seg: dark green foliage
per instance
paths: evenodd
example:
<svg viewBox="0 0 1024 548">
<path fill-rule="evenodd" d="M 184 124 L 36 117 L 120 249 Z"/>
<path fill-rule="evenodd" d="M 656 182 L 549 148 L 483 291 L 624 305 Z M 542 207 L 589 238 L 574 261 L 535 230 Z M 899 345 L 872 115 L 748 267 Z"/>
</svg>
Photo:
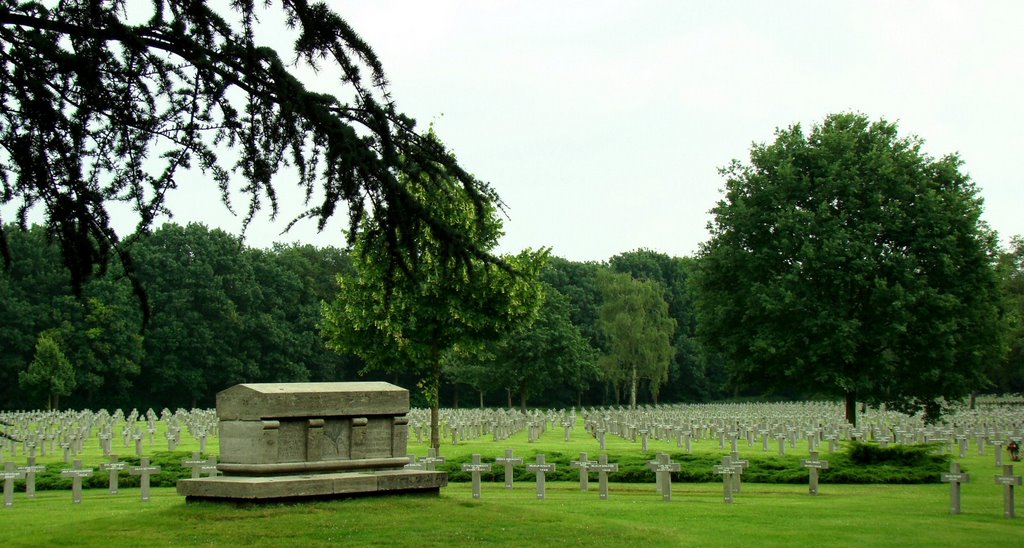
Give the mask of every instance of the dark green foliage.
<svg viewBox="0 0 1024 548">
<path fill-rule="evenodd" d="M 976 185 L 961 170 L 961 160 L 953 154 L 936 160 L 923 153 L 921 139 L 898 137 L 896 125 L 855 114 L 831 115 L 807 134 L 798 126 L 778 130 L 774 143 L 752 146 L 749 165 L 735 162 L 721 171 L 727 179 L 724 197 L 712 211 L 711 238 L 701 249 L 696 276 L 698 327 L 704 346 L 726 358 L 734 384 L 746 390 L 792 396 L 791 391 L 846 398 L 849 421 L 855 421 L 853 402 L 860 401 L 910 413 L 923 410 L 932 421 L 942 413 L 942 399 L 958 399 L 984 386 L 984 367 L 999 356 L 1001 325 L 994 268 L 995 236 L 980 219 L 982 206 Z"/>
<path fill-rule="evenodd" d="M 452 190 L 475 205 L 481 219 L 484 205 L 495 200 L 490 188 L 466 173 L 438 140 L 414 130 L 414 121 L 397 111 L 388 90 L 383 70 L 372 49 L 325 3 L 285 0 L 277 4 L 247 1 L 225 3 L 218 14 L 202 0 L 161 0 L 148 3 L 123 0 L 71 0 L 48 4 L 1 0 L 0 9 L 0 147 L 0 204 L 14 204 L 20 229 L 27 229 L 29 209 L 42 207 L 48 233 L 58 241 L 76 293 L 116 255 L 130 280 L 134 272 L 131 254 L 111 225 L 111 205 L 131 208 L 139 218 L 136 235 L 148 233 L 155 218 L 166 213 L 165 197 L 192 168 L 199 168 L 220 191 L 229 209 L 232 191 L 246 197 L 245 224 L 269 204 L 271 216 L 278 214 L 276 176 L 286 166 L 308 206 L 298 217 L 315 219 L 321 229 L 342 204 L 347 204 L 352 238 L 358 233 L 360 220 L 372 215 L 378 228 L 367 236 L 386 248 L 391 273 L 414 265 L 424 234 L 435 239 L 443 256 L 459 264 L 474 259 L 493 260 L 470 239 L 408 191 L 398 174 L 408 174 L 435 192 L 440 178 L 458 183 Z M 294 38 L 294 51 L 278 52 L 253 41 L 260 16 L 285 22 Z M 290 72 L 282 57 L 301 69 L 336 68 L 336 96 L 307 90 Z M 6 242 L 11 227 L 0 225 L 0 252 L 8 269 L 14 256 Z M 133 287 L 145 304 L 145 290 L 135 282 Z"/>
<path fill-rule="evenodd" d="M 30 391 L 18 390 L 18 378 L 33 359 L 35 340 L 44 332 L 58 341 L 74 369 L 77 387 L 60 401 L 64 408 L 144 408 L 213 406 L 213 394 L 235 382 L 337 381 L 354 379 L 362 364 L 357 358 L 328 351 L 319 336 L 320 302 L 334 294 L 335 275 L 350 268 L 347 254 L 340 249 L 305 246 L 278 246 L 270 250 L 248 249 L 234 236 L 196 224 L 185 227 L 168 224 L 134 243 L 137 271 L 153 305 L 153 316 L 145 336 L 140 335 L 141 317 L 128 284 L 114 265 L 111 276 L 90 280 L 83 289 L 85 299 L 75 299 L 56 245 L 47 241 L 42 227 L 11 232 L 10 244 L 17 250 L 12 269 L 0 273 L 0 382 L 0 407 L 18 409 L 44 407 L 46 396 L 29 400 Z"/>
</svg>

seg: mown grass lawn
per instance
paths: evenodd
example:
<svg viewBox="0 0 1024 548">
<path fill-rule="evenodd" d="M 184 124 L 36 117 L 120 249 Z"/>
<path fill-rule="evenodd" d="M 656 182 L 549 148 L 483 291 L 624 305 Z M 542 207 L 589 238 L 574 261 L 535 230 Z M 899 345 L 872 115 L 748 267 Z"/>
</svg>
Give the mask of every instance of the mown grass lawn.
<svg viewBox="0 0 1024 548">
<path fill-rule="evenodd" d="M 69 492 L 41 491 L 35 499 L 17 498 L 14 507 L 0 511 L 0 538 L 3 546 L 183 546 L 206 545 L 240 546 L 373 545 L 406 546 L 473 545 L 577 545 L 600 546 L 723 545 L 942 546 L 1018 545 L 1021 521 L 1003 519 L 1001 497 L 990 480 L 964 486 L 962 515 L 949 515 L 949 487 L 944 485 L 827 485 L 816 498 L 800 485 L 745 484 L 732 505 L 723 503 L 721 484 L 674 484 L 673 501 L 664 503 L 650 484 L 611 484 L 609 501 L 600 501 L 595 484 L 585 493 L 573 482 L 548 483 L 546 500 L 537 500 L 533 484 L 518 484 L 510 492 L 500 483 L 486 483 L 480 500 L 472 499 L 469 483 L 451 484 L 438 496 L 394 496 L 282 505 L 240 506 L 215 503 L 187 503 L 170 488 L 154 489 L 150 503 L 139 503 L 137 489 L 125 489 L 115 496 L 98 489 L 86 491 L 82 505 L 71 505 Z"/>
<path fill-rule="evenodd" d="M 35 499 L 27 499 L 22 491 L 15 493 L 14 507 L 0 510 L 0 546 L 273 546 L 350 545 L 421 546 L 459 545 L 718 546 L 749 544 L 760 546 L 945 546 L 1019 544 L 1022 521 L 1003 518 L 1002 488 L 992 480 L 997 471 L 991 447 L 980 457 L 973 443 L 966 458 L 958 459 L 974 480 L 963 486 L 962 515 L 950 515 L 948 484 L 850 485 L 822 482 L 818 496 L 809 496 L 806 483 L 744 483 L 733 504 L 724 504 L 721 482 L 673 482 L 673 502 L 663 502 L 651 483 L 612 483 L 609 501 L 599 500 L 595 473 L 588 492 L 582 492 L 565 464 L 558 465 L 560 481 L 548 481 L 547 499 L 537 501 L 533 476 L 519 466 L 514 490 L 504 490 L 500 467 L 485 476 L 482 499 L 472 500 L 470 483 L 453 482 L 437 496 L 391 496 L 284 505 L 276 504 L 241 507 L 229 504 L 187 503 L 170 488 L 154 488 L 150 503 L 140 503 L 138 488 L 124 487 L 114 496 L 102 488 L 85 489 L 83 504 L 73 506 L 69 488 L 39 491 Z M 673 443 L 651 440 L 647 454 L 637 444 L 609 436 L 607 452 L 577 424 L 570 442 L 563 441 L 561 429 L 547 432 L 538 443 L 528 443 L 523 432 L 498 443 L 484 437 L 455 445 L 442 444 L 442 452 L 452 463 L 469 460 L 471 453 L 480 453 L 487 463 L 510 448 L 531 463 L 538 452 L 565 463 L 586 451 L 592 460 L 604 451 L 612 462 L 631 462 L 635 468 L 662 450 L 679 458 L 689 455 Z M 775 443 L 768 452 L 740 442 L 741 457 L 757 462 L 798 466 L 798 458 L 807 458 L 806 442 L 786 451 L 789 461 L 780 460 Z M 715 460 L 725 453 L 714 439 L 693 442 L 693 456 Z M 81 458 L 92 468 L 106 460 L 92 441 Z M 410 440 L 409 451 L 423 457 L 427 445 Z M 197 444 L 187 436 L 179 450 L 198 450 Z M 60 456 L 51 455 L 41 459 L 60 469 Z M 106 484 L 106 475 L 97 469 L 97 487 Z M 183 455 L 167 455 L 166 469 Z M 838 458 L 822 449 L 821 459 Z M 212 442 L 207 453 L 217 454 L 217 444 Z"/>
</svg>

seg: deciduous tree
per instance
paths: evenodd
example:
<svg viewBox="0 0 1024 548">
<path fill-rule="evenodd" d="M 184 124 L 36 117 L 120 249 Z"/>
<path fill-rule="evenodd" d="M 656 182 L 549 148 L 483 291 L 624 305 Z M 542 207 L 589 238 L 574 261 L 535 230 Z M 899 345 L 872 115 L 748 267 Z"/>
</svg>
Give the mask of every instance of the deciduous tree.
<svg viewBox="0 0 1024 548">
<path fill-rule="evenodd" d="M 339 275 L 339 296 L 324 308 L 324 333 L 331 347 L 343 352 L 352 352 L 363 358 L 371 369 L 413 371 L 420 380 L 419 384 L 431 407 L 431 446 L 439 448 L 438 397 L 444 355 L 462 345 L 474 346 L 498 338 L 515 327 L 517 323 L 532 321 L 541 297 L 537 278 L 545 253 L 524 252 L 517 256 L 504 258 L 502 265 L 480 261 L 461 263 L 444 250 L 445 244 L 427 227 L 422 227 L 417 248 L 421 251 L 416 260 L 397 272 L 389 273 L 389 251 L 379 238 L 357 238 L 353 251 L 354 276 Z M 474 246 L 490 252 L 501 233 L 501 224 L 493 205 L 482 221 L 473 214 L 475 204 L 463 197 L 457 180 L 451 179 L 447 191 L 436 192 L 431 182 L 414 178 L 405 183 L 438 217 L 471 237 Z M 376 234 L 381 230 L 376 217 L 363 218 L 362 234 Z"/>
<path fill-rule="evenodd" d="M 711 239 L 700 248 L 698 277 L 698 324 L 704 343 L 727 358 L 735 382 L 763 390 L 795 388 L 807 394 L 846 397 L 848 421 L 855 422 L 855 402 L 883 403 L 902 411 L 924 410 L 933 419 L 941 412 L 942 398 L 960 398 L 982 383 L 984 363 L 997 358 L 1001 325 L 994 268 L 995 237 L 980 220 L 982 202 L 956 154 L 934 159 L 923 152 L 920 138 L 899 136 L 896 125 L 882 120 L 874 122 L 859 114 L 834 114 L 805 133 L 799 125 L 777 130 L 774 142 L 752 146 L 749 164 L 736 161 L 721 171 L 726 178 L 724 197 L 712 211 Z"/>
<path fill-rule="evenodd" d="M 19 384 L 25 389 L 41 391 L 47 395 L 47 410 L 59 409 L 59 398 L 70 394 L 75 387 L 75 370 L 51 334 L 43 332 L 37 341 L 35 355 L 28 368 L 19 374 Z"/>
<path fill-rule="evenodd" d="M 661 385 L 667 380 L 669 366 L 674 353 L 672 343 L 676 322 L 668 315 L 668 306 L 663 297 L 664 288 L 660 283 L 649 280 L 637 280 L 628 274 L 602 271 L 597 275 L 603 298 L 599 313 L 599 326 L 608 339 L 608 351 L 601 360 L 606 375 L 611 375 L 615 382 L 625 382 L 630 388 L 630 409 L 636 409 L 638 383 L 643 379 L 648 380 L 652 399 L 656 404 Z"/>
</svg>

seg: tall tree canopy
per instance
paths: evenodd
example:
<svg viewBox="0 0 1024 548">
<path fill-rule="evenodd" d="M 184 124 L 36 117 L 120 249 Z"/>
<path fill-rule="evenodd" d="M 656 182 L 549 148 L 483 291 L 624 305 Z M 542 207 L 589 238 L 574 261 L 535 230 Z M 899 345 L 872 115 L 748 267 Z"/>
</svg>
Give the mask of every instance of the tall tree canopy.
<svg viewBox="0 0 1024 548">
<path fill-rule="evenodd" d="M 400 370 L 414 371 L 431 409 L 431 447 L 439 447 L 438 412 L 442 366 L 445 355 L 462 347 L 469 349 L 497 339 L 521 322 L 530 323 L 535 316 L 542 297 L 538 276 L 547 252 L 524 251 L 519 256 L 505 258 L 502 265 L 481 262 L 457 263 L 443 251 L 443 243 L 427 234 L 419 245 L 422 254 L 411 270 L 394 272 L 393 283 L 388 283 L 387 250 L 380 239 L 364 238 L 378 230 L 376 218 L 366 218 L 364 230 L 354 245 L 354 275 L 338 275 L 340 290 L 336 301 L 325 305 L 323 331 L 329 347 L 358 355 L 366 361 L 369 368 L 387 371 Z M 452 180 L 448 192 L 433 191 L 425 181 L 413 178 L 406 184 L 445 222 L 457 226 L 473 237 L 476 246 L 488 252 L 496 246 L 501 233 L 501 222 L 493 206 L 481 223 L 473 215 L 474 205 L 459 194 L 457 181 Z"/>
<path fill-rule="evenodd" d="M 232 191 L 248 198 L 244 225 L 266 204 L 276 217 L 279 188 L 273 178 L 283 166 L 290 166 L 308 207 L 298 218 L 314 218 L 322 229 L 341 202 L 347 203 L 351 238 L 356 235 L 366 214 L 376 219 L 367 236 L 386 252 L 387 274 L 411 269 L 426 231 L 445 264 L 491 259 L 460 226 L 451 224 L 407 188 L 399 174 L 406 173 L 432 192 L 457 193 L 475 208 L 476 218 L 483 220 L 494 197 L 490 188 L 465 172 L 435 137 L 415 131 L 413 121 L 399 112 L 390 98 L 381 64 L 368 44 L 325 3 L 293 0 L 275 2 L 233 1 L 218 14 L 203 0 L 152 0 L 152 4 L 125 0 L 66 0 L 53 4 L 0 0 L 0 204 L 16 207 L 19 227 L 26 229 L 30 209 L 42 207 L 48 230 L 60 243 L 76 289 L 117 254 L 132 277 L 132 263 L 111 222 L 111 205 L 124 203 L 138 215 L 138 232 L 147 232 L 155 217 L 166 212 L 165 197 L 188 168 L 198 167 L 218 186 L 229 209 Z M 293 65 L 287 66 L 275 50 L 260 45 L 255 38 L 259 14 L 284 21 L 295 37 Z M 308 90 L 293 72 L 328 65 L 339 70 L 338 96 Z M 0 218 L 0 252 L 8 269 L 12 261 L 4 221 Z"/>
<path fill-rule="evenodd" d="M 999 318 L 994 267 L 995 237 L 979 219 L 983 204 L 956 154 L 934 159 L 921 152 L 922 140 L 898 136 L 896 125 L 885 121 L 872 122 L 860 114 L 833 114 L 806 135 L 799 125 L 777 131 L 774 143 L 752 146 L 749 165 L 735 161 L 725 169 L 725 196 L 712 211 L 711 239 L 700 248 L 698 276 L 698 328 L 707 346 L 724 354 L 736 382 L 764 390 L 795 388 L 804 392 L 846 397 L 848 419 L 855 423 L 855 400 L 885 404 L 904 411 L 925 410 L 933 419 L 941 410 L 941 398 L 960 398 L 983 383 L 983 367 L 998 351 Z"/>
</svg>

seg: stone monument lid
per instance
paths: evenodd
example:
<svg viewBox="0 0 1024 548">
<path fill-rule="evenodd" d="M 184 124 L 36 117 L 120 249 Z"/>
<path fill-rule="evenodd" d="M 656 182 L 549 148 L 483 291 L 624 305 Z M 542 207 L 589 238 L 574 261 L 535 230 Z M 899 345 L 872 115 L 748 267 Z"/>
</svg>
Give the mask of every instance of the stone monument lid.
<svg viewBox="0 0 1024 548">
<path fill-rule="evenodd" d="M 409 395 L 406 389 L 384 382 L 308 382 L 304 383 L 260 383 L 238 384 L 218 393 L 216 399 L 217 414 L 220 420 L 254 420 L 301 417 L 383 415 L 405 415 L 409 409 Z"/>
</svg>

